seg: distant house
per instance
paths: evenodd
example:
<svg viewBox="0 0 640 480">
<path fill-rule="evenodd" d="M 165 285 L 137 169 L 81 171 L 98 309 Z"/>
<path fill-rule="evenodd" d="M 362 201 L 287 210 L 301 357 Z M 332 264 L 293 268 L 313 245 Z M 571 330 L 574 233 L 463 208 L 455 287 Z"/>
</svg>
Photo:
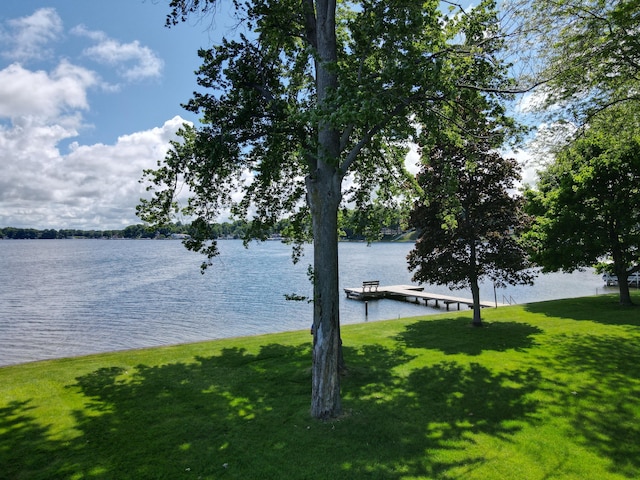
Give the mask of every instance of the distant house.
<svg viewBox="0 0 640 480">
<path fill-rule="evenodd" d="M 191 237 L 187 234 L 184 234 L 172 233 L 170 236 L 171 239 L 175 239 L 182 240 L 190 238 Z"/>
</svg>

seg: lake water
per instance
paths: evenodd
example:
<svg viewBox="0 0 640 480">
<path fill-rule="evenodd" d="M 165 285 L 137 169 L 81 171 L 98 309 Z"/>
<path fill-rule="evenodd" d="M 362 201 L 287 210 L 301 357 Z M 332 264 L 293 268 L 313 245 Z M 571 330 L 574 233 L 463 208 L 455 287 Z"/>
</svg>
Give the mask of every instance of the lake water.
<svg viewBox="0 0 640 480">
<path fill-rule="evenodd" d="M 0 365 L 108 351 L 293 330 L 309 329 L 312 319 L 312 307 L 306 302 L 286 301 L 285 294 L 311 295 L 307 269 L 312 260 L 312 246 L 298 265 L 292 265 L 290 247 L 279 242 L 254 243 L 246 250 L 240 241 L 219 241 L 221 254 L 203 276 L 200 272 L 201 255 L 186 250 L 179 241 L 127 240 L 7 240 L 0 243 Z M 373 279 L 387 285 L 412 283 L 405 259 L 413 244 L 403 243 L 388 244 L 340 243 L 340 288 L 360 286 L 363 280 Z M 533 287 L 518 286 L 496 291 L 498 302 L 511 298 L 518 303 L 591 295 L 608 291 L 599 277 L 588 271 L 571 274 L 541 275 Z M 392 300 L 369 301 L 367 317 L 363 303 L 341 297 L 341 322 L 345 324 L 435 313 L 443 310 Z M 470 297 L 470 293 L 464 290 L 452 292 L 442 286 L 425 286 L 426 291 Z M 494 301 L 494 290 L 490 284 L 480 287 L 483 299 Z"/>
</svg>

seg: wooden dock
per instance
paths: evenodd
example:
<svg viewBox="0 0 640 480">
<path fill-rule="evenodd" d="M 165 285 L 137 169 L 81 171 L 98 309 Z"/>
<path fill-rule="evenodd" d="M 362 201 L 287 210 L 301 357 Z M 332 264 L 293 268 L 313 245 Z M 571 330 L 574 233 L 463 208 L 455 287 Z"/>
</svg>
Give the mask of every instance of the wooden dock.
<svg viewBox="0 0 640 480">
<path fill-rule="evenodd" d="M 425 305 L 429 305 L 430 300 L 435 308 L 439 308 L 440 303 L 444 304 L 449 311 L 452 304 L 456 304 L 459 311 L 461 305 L 465 305 L 470 308 L 474 307 L 472 299 L 457 297 L 446 295 L 424 292 L 424 288 L 419 286 L 405 285 L 395 285 L 393 286 L 379 286 L 375 287 L 367 286 L 351 288 L 344 288 L 347 298 L 365 301 L 371 299 L 392 299 L 417 303 L 424 301 Z M 479 305 L 483 308 L 493 308 L 503 306 L 506 304 L 493 302 L 481 301 Z"/>
</svg>

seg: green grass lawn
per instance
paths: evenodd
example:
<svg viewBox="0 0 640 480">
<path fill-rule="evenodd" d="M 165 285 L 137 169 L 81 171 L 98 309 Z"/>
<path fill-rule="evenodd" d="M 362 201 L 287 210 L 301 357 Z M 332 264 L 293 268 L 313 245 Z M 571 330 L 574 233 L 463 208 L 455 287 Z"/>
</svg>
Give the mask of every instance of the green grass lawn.
<svg viewBox="0 0 640 480">
<path fill-rule="evenodd" d="M 485 329 L 470 327 L 470 312 L 449 312 L 435 316 L 343 326 L 344 351 L 349 370 L 342 383 L 344 416 L 329 423 L 310 419 L 310 335 L 306 331 L 98 355 L 0 368 L 0 479 L 518 479 L 640 479 L 640 307 L 620 308 L 616 296 L 600 296 L 484 310 Z"/>
</svg>

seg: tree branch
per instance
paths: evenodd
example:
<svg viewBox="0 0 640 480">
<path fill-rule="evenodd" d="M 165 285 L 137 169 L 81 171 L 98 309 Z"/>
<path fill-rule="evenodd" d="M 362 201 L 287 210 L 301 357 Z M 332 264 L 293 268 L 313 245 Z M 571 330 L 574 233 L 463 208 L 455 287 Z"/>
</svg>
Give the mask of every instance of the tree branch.
<svg viewBox="0 0 640 480">
<path fill-rule="evenodd" d="M 589 112 L 584 122 L 584 125 L 588 125 L 592 120 L 596 116 L 606 110 L 616 105 L 630 101 L 636 101 L 640 100 L 640 96 L 636 95 L 637 96 L 630 96 L 624 97 L 622 98 L 618 98 L 597 106 L 593 111 Z"/>
<path fill-rule="evenodd" d="M 468 89 L 482 92 L 486 93 L 509 94 L 517 94 L 528 93 L 536 88 L 549 82 L 549 78 L 535 82 L 528 86 L 509 88 L 488 87 L 462 83 L 455 83 L 456 87 Z"/>
<path fill-rule="evenodd" d="M 345 129 L 341 136 L 340 143 L 340 151 L 343 151 L 347 146 L 350 137 L 354 129 L 354 125 L 350 123 Z"/>
<path fill-rule="evenodd" d="M 315 50 L 317 50 L 317 28 L 314 4 L 313 0 L 302 0 L 302 5 L 304 20 L 305 34 L 305 38 L 310 46 Z"/>
<path fill-rule="evenodd" d="M 389 122 L 395 118 L 410 104 L 412 100 L 405 100 L 399 104 L 390 112 L 386 116 L 382 121 L 378 123 L 368 130 L 359 142 L 350 150 L 345 159 L 340 166 L 340 169 L 343 175 L 347 173 L 351 166 L 355 161 L 358 155 L 365 146 L 370 142 L 372 138 L 384 128 Z"/>
</svg>

